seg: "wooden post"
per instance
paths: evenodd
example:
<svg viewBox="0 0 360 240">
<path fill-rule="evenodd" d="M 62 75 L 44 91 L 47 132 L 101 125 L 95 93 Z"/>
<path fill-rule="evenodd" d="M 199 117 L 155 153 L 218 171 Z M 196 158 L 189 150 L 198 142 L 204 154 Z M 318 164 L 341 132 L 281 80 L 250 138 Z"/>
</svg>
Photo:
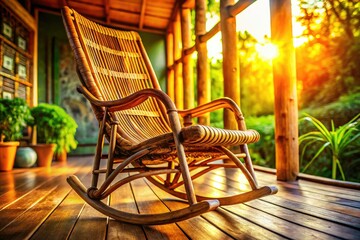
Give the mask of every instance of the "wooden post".
<svg viewBox="0 0 360 240">
<path fill-rule="evenodd" d="M 183 90 L 182 69 L 182 62 L 178 60 L 181 58 L 182 54 L 182 50 L 181 31 L 180 14 L 179 11 L 176 15 L 174 23 L 174 53 L 175 63 L 174 67 L 175 87 L 175 104 L 178 109 L 183 109 Z"/>
<path fill-rule="evenodd" d="M 273 60 L 273 67 L 275 103 L 275 130 L 276 152 L 276 157 L 277 179 L 284 181 L 296 181 L 299 171 L 298 129 L 298 116 L 296 82 L 295 54 L 292 37 L 292 25 L 291 0 L 270 0 L 271 20 L 271 35 L 272 41 L 279 49 L 279 56 Z"/>
<path fill-rule="evenodd" d="M 228 6 L 234 4 L 234 0 L 220 0 L 220 22 L 222 38 L 223 62 L 224 93 L 224 96 L 233 99 L 236 103 L 240 105 L 240 80 L 239 63 L 237 45 L 236 20 L 234 16 L 230 16 Z M 224 127 L 228 129 L 237 129 L 237 124 L 236 120 L 233 115 L 228 109 L 224 113 Z"/>
<path fill-rule="evenodd" d="M 170 98 L 174 101 L 175 101 L 175 96 L 174 89 L 175 91 L 174 80 L 174 70 L 173 63 L 174 65 L 174 60 L 173 49 L 174 51 L 173 42 L 173 33 L 169 31 L 166 36 L 166 48 L 167 73 L 167 78 L 166 91 Z"/>
<path fill-rule="evenodd" d="M 197 40 L 196 49 L 198 54 L 197 59 L 197 91 L 198 95 L 197 97 L 198 101 L 198 105 L 205 104 L 211 100 L 210 89 L 210 82 L 208 78 L 208 70 L 209 68 L 207 60 L 207 47 L 206 42 L 202 42 L 202 43 L 198 40 L 200 36 L 206 33 L 206 6 L 207 0 L 196 0 L 196 4 L 195 8 L 196 12 L 195 21 L 195 32 Z M 198 119 L 199 124 L 208 125 L 210 124 L 210 114 L 208 114 L 203 116 Z"/>
<path fill-rule="evenodd" d="M 36 27 L 34 29 L 32 41 L 34 41 L 32 45 L 31 41 L 29 44 L 34 48 L 29 50 L 33 53 L 33 64 L 32 68 L 33 74 L 33 81 L 32 79 L 33 86 L 31 95 L 32 99 L 30 106 L 33 107 L 38 105 L 38 28 Z M 35 26 L 39 26 L 38 25 L 39 17 L 39 12 L 37 8 L 36 7 L 34 12 L 35 20 Z"/>
<path fill-rule="evenodd" d="M 183 55 L 183 81 L 184 87 L 183 85 L 184 94 L 183 92 L 184 100 L 184 109 L 194 108 L 194 89 L 193 76 L 192 63 L 191 54 L 187 55 L 183 52 L 182 57 Z M 187 49 L 191 47 L 191 16 L 190 9 L 188 8 L 183 8 L 181 11 L 181 25 L 182 35 L 183 49 Z"/>
</svg>

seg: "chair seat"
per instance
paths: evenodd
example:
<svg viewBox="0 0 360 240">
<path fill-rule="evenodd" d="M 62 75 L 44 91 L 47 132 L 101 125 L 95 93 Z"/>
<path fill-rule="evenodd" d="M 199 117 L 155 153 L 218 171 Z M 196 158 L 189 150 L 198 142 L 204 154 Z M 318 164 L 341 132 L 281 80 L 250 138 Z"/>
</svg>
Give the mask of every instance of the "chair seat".
<svg viewBox="0 0 360 240">
<path fill-rule="evenodd" d="M 231 130 L 221 129 L 213 127 L 201 125 L 194 125 L 192 126 L 182 128 L 180 135 L 180 139 L 184 146 L 188 161 L 196 160 L 198 158 L 203 158 L 206 156 L 211 157 L 223 155 L 223 154 L 212 148 L 218 146 L 225 146 L 225 147 L 257 142 L 260 138 L 260 134 L 254 130 Z M 173 133 L 169 132 L 152 138 L 138 144 L 134 145 L 129 148 L 125 147 L 121 149 L 118 148 L 118 156 L 126 157 L 136 152 L 146 148 L 150 148 L 153 149 L 152 153 L 146 159 L 151 161 L 146 161 L 146 164 L 155 164 L 162 162 L 173 161 L 176 157 L 176 149 L 174 141 Z"/>
<path fill-rule="evenodd" d="M 260 134 L 255 130 L 231 130 L 221 129 L 213 127 L 201 125 L 195 125 L 191 126 L 182 128 L 180 135 L 180 139 L 184 146 L 194 146 L 192 147 L 200 146 L 204 147 L 225 146 L 234 146 L 244 144 L 257 142 L 260 138 Z M 136 151 L 153 146 L 162 147 L 170 147 L 174 146 L 174 142 L 173 133 L 169 132 L 152 138 L 137 144 L 131 146 L 123 145 L 123 150 L 132 152 Z"/>
</svg>

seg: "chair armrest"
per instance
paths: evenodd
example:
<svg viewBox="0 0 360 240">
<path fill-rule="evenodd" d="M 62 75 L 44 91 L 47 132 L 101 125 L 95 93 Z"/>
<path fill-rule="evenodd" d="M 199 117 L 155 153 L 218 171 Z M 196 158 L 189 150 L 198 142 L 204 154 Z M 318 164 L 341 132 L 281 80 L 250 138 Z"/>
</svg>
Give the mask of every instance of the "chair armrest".
<svg viewBox="0 0 360 240">
<path fill-rule="evenodd" d="M 147 89 L 141 90 L 121 99 L 111 100 L 113 101 L 107 101 L 99 100 L 94 96 L 83 86 L 77 86 L 77 90 L 87 98 L 90 102 L 96 106 L 101 107 L 106 107 L 111 112 L 129 109 L 134 107 L 140 104 L 146 100 L 150 97 L 153 97 L 161 101 L 164 105 L 168 113 L 172 111 L 177 111 L 177 110 L 174 104 L 168 96 L 160 90 L 156 89 Z"/>
<path fill-rule="evenodd" d="M 126 97 L 121 99 L 110 101 L 102 101 L 95 98 L 84 86 L 80 86 L 76 89 L 85 96 L 90 102 L 96 106 L 101 107 L 105 107 L 111 112 L 128 109 L 136 106 L 140 104 L 146 100 L 150 97 L 153 97 L 159 100 L 165 106 L 169 120 L 170 126 L 174 135 L 175 142 L 178 147 L 183 148 L 181 144 L 180 139 L 181 126 L 179 116 L 175 105 L 172 101 L 169 96 L 160 90 L 156 89 L 147 89 L 141 90 Z"/>
<path fill-rule="evenodd" d="M 212 112 L 219 109 L 228 109 L 232 111 L 235 115 L 237 120 L 243 120 L 243 116 L 241 111 L 237 104 L 231 99 L 229 98 L 220 98 L 210 102 L 196 107 L 191 109 L 179 110 L 178 111 L 179 115 L 183 117 L 183 118 L 188 117 L 194 118 L 205 114 L 209 112 Z"/>
</svg>

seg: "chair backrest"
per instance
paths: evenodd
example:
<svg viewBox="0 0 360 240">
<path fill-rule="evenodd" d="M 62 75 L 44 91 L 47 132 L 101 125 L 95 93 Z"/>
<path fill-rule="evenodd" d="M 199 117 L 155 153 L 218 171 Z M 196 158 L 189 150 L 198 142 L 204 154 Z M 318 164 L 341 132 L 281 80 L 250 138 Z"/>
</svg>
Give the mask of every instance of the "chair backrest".
<svg viewBox="0 0 360 240">
<path fill-rule="evenodd" d="M 108 101 L 123 98 L 133 93 L 143 89 L 151 88 L 160 89 L 160 87 L 139 35 L 135 32 L 118 30 L 106 27 L 96 23 L 82 16 L 72 9 L 64 7 L 62 13 L 65 27 L 76 61 L 78 73 L 83 85 L 98 99 Z M 150 98 L 143 103 L 129 110 L 117 112 L 116 116 L 119 122 L 117 142 L 126 148 L 152 137 L 157 136 L 170 131 L 168 121 L 161 106 L 156 99 Z M 101 121 L 104 113 L 104 109 L 94 106 L 92 106 L 98 120 Z"/>
</svg>

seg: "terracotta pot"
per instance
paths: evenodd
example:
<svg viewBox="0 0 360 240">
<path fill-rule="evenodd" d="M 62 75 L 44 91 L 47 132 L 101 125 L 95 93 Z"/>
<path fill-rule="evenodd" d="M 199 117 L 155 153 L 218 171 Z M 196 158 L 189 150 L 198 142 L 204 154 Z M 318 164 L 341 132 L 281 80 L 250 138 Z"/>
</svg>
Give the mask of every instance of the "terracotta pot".
<svg viewBox="0 0 360 240">
<path fill-rule="evenodd" d="M 1 142 L 0 145 L 0 171 L 10 171 L 13 169 L 16 153 L 17 147 L 19 144 L 19 142 Z"/>
<path fill-rule="evenodd" d="M 53 157 L 55 148 L 56 148 L 56 144 L 38 144 L 36 145 L 31 145 L 32 148 L 36 151 L 37 155 L 37 165 L 40 167 L 50 167 L 52 162 Z"/>
<path fill-rule="evenodd" d="M 66 150 L 64 150 L 59 153 L 58 151 L 55 155 L 55 160 L 59 162 L 66 162 L 67 160 L 67 154 Z"/>
</svg>

